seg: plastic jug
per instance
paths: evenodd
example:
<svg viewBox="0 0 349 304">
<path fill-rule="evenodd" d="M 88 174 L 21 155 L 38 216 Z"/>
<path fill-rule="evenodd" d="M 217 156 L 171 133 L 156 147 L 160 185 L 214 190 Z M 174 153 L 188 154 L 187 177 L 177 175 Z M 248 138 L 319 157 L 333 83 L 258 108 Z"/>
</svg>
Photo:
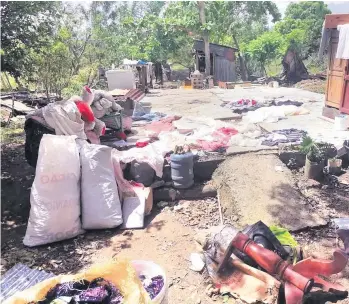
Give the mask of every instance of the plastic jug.
<svg viewBox="0 0 349 304">
<path fill-rule="evenodd" d="M 193 154 L 190 152 L 183 154 L 173 154 L 170 156 L 171 164 L 171 177 L 175 188 L 187 188 L 191 187 L 194 183 L 193 162 Z"/>
</svg>

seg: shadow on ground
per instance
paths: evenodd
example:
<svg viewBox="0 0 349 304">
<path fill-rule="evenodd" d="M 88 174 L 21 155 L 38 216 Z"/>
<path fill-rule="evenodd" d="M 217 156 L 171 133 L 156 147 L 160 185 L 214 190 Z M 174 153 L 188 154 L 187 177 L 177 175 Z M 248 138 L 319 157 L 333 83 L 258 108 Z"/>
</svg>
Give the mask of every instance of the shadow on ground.
<svg viewBox="0 0 349 304">
<path fill-rule="evenodd" d="M 74 273 L 91 264 L 91 256 L 99 250 L 103 248 L 113 246 L 116 253 L 125 248 L 132 248 L 133 238 L 133 233 L 126 230 L 122 230 L 118 228 L 89 231 L 72 239 L 32 248 L 27 247 L 22 244 L 25 233 L 30 210 L 30 190 L 34 179 L 35 169 L 29 166 L 26 161 L 24 154 L 23 136 L 20 144 L 10 144 L 2 146 L 1 179 L 1 198 L 2 204 L 1 213 L 2 217 L 1 246 L 2 259 L 1 260 L 1 273 L 3 273 L 13 266 L 18 263 L 22 263 L 30 267 L 42 269 L 55 274 L 70 273 Z M 153 213 L 147 217 L 145 222 L 146 232 L 151 232 L 154 230 L 161 230 L 164 224 L 163 220 L 152 222 L 158 213 L 156 208 Z M 110 240 L 117 236 L 116 242 Z"/>
<path fill-rule="evenodd" d="M 273 187 L 270 193 L 270 198 L 274 200 L 275 199 L 280 203 L 268 207 L 269 211 L 278 223 L 283 226 L 294 227 L 293 231 L 306 228 L 307 227 L 322 226 L 327 224 L 327 222 L 323 217 L 319 206 L 311 205 L 301 194 L 296 187 L 294 187 L 290 184 L 282 183 Z"/>
</svg>

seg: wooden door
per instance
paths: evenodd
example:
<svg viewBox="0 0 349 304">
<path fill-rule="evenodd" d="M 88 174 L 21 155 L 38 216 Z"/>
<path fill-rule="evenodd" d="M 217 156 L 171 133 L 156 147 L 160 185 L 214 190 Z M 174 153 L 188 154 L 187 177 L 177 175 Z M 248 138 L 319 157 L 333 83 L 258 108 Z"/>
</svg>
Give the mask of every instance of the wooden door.
<svg viewBox="0 0 349 304">
<path fill-rule="evenodd" d="M 341 107 L 343 100 L 344 78 L 347 60 L 339 59 L 336 58 L 336 55 L 338 43 L 338 38 L 339 34 L 338 30 L 332 30 L 330 43 L 329 54 L 329 61 L 327 75 L 326 101 L 326 106 L 334 107 L 338 109 Z"/>
<path fill-rule="evenodd" d="M 343 100 L 340 109 L 340 111 L 344 113 L 349 114 L 349 60 L 343 60 L 347 62 L 345 69 L 344 81 L 343 96 Z"/>
</svg>

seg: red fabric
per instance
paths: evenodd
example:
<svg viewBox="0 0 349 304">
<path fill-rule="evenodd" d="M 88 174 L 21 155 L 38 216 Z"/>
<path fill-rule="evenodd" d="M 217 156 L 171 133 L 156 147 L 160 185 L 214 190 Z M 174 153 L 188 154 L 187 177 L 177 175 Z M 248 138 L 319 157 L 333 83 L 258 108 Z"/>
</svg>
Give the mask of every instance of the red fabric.
<svg viewBox="0 0 349 304">
<path fill-rule="evenodd" d="M 155 121 L 151 123 L 144 126 L 144 130 L 145 129 L 149 131 L 153 131 L 155 136 L 159 135 L 160 132 L 165 131 L 171 131 L 175 129 L 175 128 L 172 124 L 172 122 L 181 118 L 180 116 L 170 116 L 157 121 Z"/>
<path fill-rule="evenodd" d="M 257 101 L 253 99 L 252 100 L 248 99 L 241 99 L 237 101 L 237 104 L 240 105 L 248 105 L 253 106 L 257 105 Z"/>
<path fill-rule="evenodd" d="M 136 147 L 141 148 L 142 148 L 148 145 L 150 143 L 148 142 L 136 142 Z"/>
<path fill-rule="evenodd" d="M 126 140 L 127 138 L 126 134 L 123 132 L 118 132 L 114 135 L 117 137 L 123 140 Z"/>
<path fill-rule="evenodd" d="M 224 127 L 216 130 L 212 133 L 212 137 L 215 138 L 213 141 L 203 140 L 197 140 L 198 145 L 205 151 L 207 151 L 211 152 L 216 151 L 221 148 L 227 148 L 230 138 L 238 133 L 237 129 Z"/>
<path fill-rule="evenodd" d="M 101 132 L 101 135 L 105 135 L 106 129 L 106 127 L 104 126 Z"/>
<path fill-rule="evenodd" d="M 90 106 L 86 103 L 82 101 L 75 101 L 76 104 L 78 109 L 81 114 L 83 120 L 90 122 L 93 122 L 95 119 L 94 114 Z"/>
</svg>

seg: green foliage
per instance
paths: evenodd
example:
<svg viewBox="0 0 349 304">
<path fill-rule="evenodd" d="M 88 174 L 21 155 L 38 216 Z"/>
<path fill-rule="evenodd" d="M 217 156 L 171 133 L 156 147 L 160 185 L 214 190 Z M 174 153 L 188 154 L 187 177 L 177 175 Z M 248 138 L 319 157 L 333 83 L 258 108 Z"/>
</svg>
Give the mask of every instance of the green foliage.
<svg viewBox="0 0 349 304">
<path fill-rule="evenodd" d="M 263 70 L 265 71 L 265 65 L 271 61 L 276 58 L 280 58 L 283 54 L 279 52 L 283 47 L 284 39 L 282 35 L 275 31 L 269 31 L 271 32 L 266 32 L 260 36 L 256 39 L 251 41 L 248 45 L 243 45 L 243 49 L 247 55 L 249 57 L 258 62 Z"/>
<path fill-rule="evenodd" d="M 8 72 L 26 85 L 44 89 L 47 94 L 53 93 L 66 95 L 80 93 L 79 85 L 96 83 L 97 79 L 96 71 L 99 66 L 109 67 L 113 64 L 119 65 L 124 58 L 154 61 L 166 60 L 187 67 L 192 67 L 194 63 L 192 54 L 193 38 L 199 39 L 208 34 L 210 42 L 238 47 L 248 60 L 248 66 L 251 72 L 261 69 L 265 72 L 268 65 L 268 73 L 275 74 L 277 70 L 276 64 L 290 46 L 299 52 L 306 59 L 317 47 L 324 15 L 329 12 L 326 5 L 320 2 L 292 3 L 287 9 L 284 19 L 280 21 L 281 16 L 274 2 L 268 1 L 205 1 L 205 24 L 200 23 L 197 1 L 133 1 L 129 2 L 105 1 L 93 1 L 87 5 L 71 2 L 15 2 L 2 1 L 1 6 L 2 30 L 1 34 L 2 50 L 2 69 Z M 276 24 L 272 30 L 268 29 L 268 21 L 271 17 Z"/>
<path fill-rule="evenodd" d="M 17 84 L 14 78 L 6 72 L 2 72 L 1 75 L 1 86 L 0 88 L 1 92 L 10 92 L 16 89 L 17 88 Z"/>
<path fill-rule="evenodd" d="M 285 20 L 292 23 L 298 23 L 300 26 L 305 32 L 304 44 L 306 45 L 306 55 L 317 52 L 320 43 L 322 27 L 324 19 L 326 14 L 330 14 L 331 12 L 325 3 L 321 1 L 302 1 L 304 2 L 292 3 L 287 7 L 285 14 Z"/>
<path fill-rule="evenodd" d="M 21 75 L 22 69 L 24 65 L 29 65 L 30 61 L 28 56 L 30 52 L 34 51 L 38 52 L 47 42 L 54 31 L 56 18 L 59 14 L 59 10 L 58 3 L 49 1 L 44 2 L 28 1 L 21 2 L 15 1 L 1 1 L 1 45 L 2 51 L 1 62 L 2 70 L 10 73 L 17 81 Z"/>
<path fill-rule="evenodd" d="M 311 162 L 320 163 L 324 161 L 325 159 L 329 157 L 329 153 L 331 152 L 331 149 L 334 149 L 333 145 L 327 143 L 323 143 L 323 142 L 319 143 L 315 142 L 311 137 L 307 136 L 305 136 L 302 141 L 300 151 L 306 154 L 309 161 Z"/>
</svg>

